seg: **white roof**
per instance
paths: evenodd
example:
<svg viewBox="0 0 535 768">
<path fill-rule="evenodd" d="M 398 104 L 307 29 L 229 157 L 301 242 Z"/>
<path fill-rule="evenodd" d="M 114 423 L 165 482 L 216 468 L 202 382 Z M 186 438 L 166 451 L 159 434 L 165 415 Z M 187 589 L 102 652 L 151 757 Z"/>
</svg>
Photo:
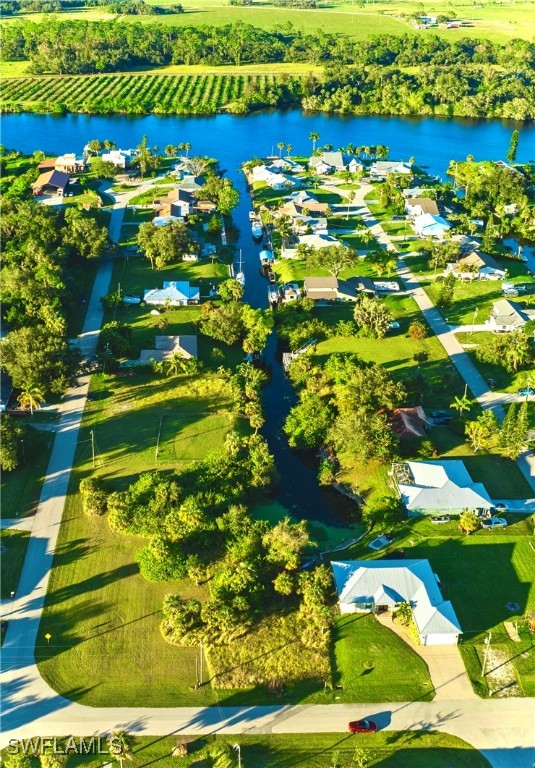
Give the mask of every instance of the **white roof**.
<svg viewBox="0 0 535 768">
<path fill-rule="evenodd" d="M 412 169 L 409 164 L 401 161 L 376 161 L 371 165 L 371 169 L 382 172 L 410 173 Z"/>
<path fill-rule="evenodd" d="M 184 220 L 183 217 L 168 215 L 170 216 L 157 216 L 152 219 L 153 226 L 165 226 L 171 223 L 176 222 L 180 222 Z"/>
<path fill-rule="evenodd" d="M 415 225 L 416 231 L 420 232 L 427 230 L 425 229 L 442 231 L 451 229 L 451 224 L 442 217 L 437 215 L 426 213 L 416 219 Z"/>
<path fill-rule="evenodd" d="M 407 463 L 414 480 L 413 484 L 399 484 L 398 488 L 404 503 L 408 510 L 451 510 L 474 509 L 488 509 L 493 505 L 483 484 L 473 482 L 462 460 L 445 459 L 426 462 L 415 461 Z"/>
<path fill-rule="evenodd" d="M 342 153 L 339 151 L 332 151 L 328 152 L 324 152 L 320 155 L 311 157 L 308 164 L 313 167 L 323 164 L 337 168 L 344 168 L 344 161 Z"/>
<path fill-rule="evenodd" d="M 318 249 L 332 245 L 339 245 L 341 242 L 334 237 L 329 235 L 313 234 L 303 235 L 297 237 L 299 244 L 304 244 Z"/>
<path fill-rule="evenodd" d="M 168 300 L 171 301 L 176 301 L 199 300 L 200 295 L 199 288 L 195 286 L 191 286 L 188 281 L 165 281 L 162 289 L 149 289 L 144 292 L 144 300 L 149 303 L 164 303 Z"/>
<path fill-rule="evenodd" d="M 364 604 L 372 602 L 376 605 L 394 605 L 401 602 L 410 602 L 413 610 L 413 617 L 420 635 L 437 634 L 460 634 L 462 630 L 450 601 L 444 601 L 436 580 L 428 560 L 423 559 L 407 560 L 340 561 L 331 563 L 340 603 L 350 605 L 357 603 Z"/>
</svg>

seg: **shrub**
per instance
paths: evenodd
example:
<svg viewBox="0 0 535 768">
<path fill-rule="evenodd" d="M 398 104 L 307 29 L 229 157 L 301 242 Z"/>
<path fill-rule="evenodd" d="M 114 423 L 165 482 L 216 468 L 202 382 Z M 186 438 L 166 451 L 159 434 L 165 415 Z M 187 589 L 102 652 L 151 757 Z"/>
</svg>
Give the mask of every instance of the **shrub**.
<svg viewBox="0 0 535 768">
<path fill-rule="evenodd" d="M 100 481 L 95 478 L 84 478 L 80 483 L 79 489 L 82 496 L 83 508 L 85 514 L 99 516 L 104 514 L 107 509 L 107 495 Z"/>
</svg>

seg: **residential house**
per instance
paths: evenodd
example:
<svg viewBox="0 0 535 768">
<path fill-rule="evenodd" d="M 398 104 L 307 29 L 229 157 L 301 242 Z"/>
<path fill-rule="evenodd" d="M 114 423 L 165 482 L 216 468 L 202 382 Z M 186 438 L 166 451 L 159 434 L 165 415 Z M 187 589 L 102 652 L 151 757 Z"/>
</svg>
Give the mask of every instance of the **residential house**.
<svg viewBox="0 0 535 768">
<path fill-rule="evenodd" d="M 329 209 L 329 204 L 319 202 L 316 197 L 304 191 L 294 192 L 289 195 L 289 200 L 280 208 L 278 213 L 292 216 L 300 214 L 305 215 L 309 215 L 315 217 L 324 217 Z"/>
<path fill-rule="evenodd" d="M 405 205 L 405 210 L 408 215 L 415 218 L 422 215 L 427 214 L 438 216 L 439 212 L 436 200 L 428 198 L 414 197 L 406 200 Z"/>
<path fill-rule="evenodd" d="M 351 173 L 356 173 L 362 171 L 364 167 L 363 163 L 354 156 L 344 156 L 345 169 Z"/>
<path fill-rule="evenodd" d="M 406 560 L 383 560 L 335 561 L 331 562 L 341 613 L 359 613 L 392 614 L 403 602 L 411 605 L 413 618 L 421 645 L 453 645 L 458 643 L 462 630 L 451 602 L 443 599 L 437 579 L 427 559 L 410 559 Z"/>
<path fill-rule="evenodd" d="M 118 169 L 126 169 L 130 167 L 135 156 L 135 152 L 131 150 L 113 149 L 106 152 L 101 155 L 103 161 L 113 163 Z"/>
<path fill-rule="evenodd" d="M 336 238 L 329 235 L 319 234 L 306 234 L 304 235 L 300 235 L 294 238 L 295 241 L 293 245 L 281 249 L 281 257 L 286 258 L 298 258 L 298 245 L 302 244 L 315 249 L 319 249 L 334 245 L 340 245 L 340 241 Z"/>
<path fill-rule="evenodd" d="M 422 406 L 397 408 L 391 414 L 389 422 L 391 427 L 400 439 L 417 439 L 425 437 L 428 428 L 430 423 Z"/>
<path fill-rule="evenodd" d="M 535 319 L 535 310 L 528 310 L 521 307 L 518 303 L 502 298 L 495 302 L 492 308 L 490 318 L 484 322 L 492 332 L 496 333 L 511 332 L 519 330 L 530 320 Z"/>
<path fill-rule="evenodd" d="M 364 293 L 370 296 L 375 295 L 376 291 L 374 283 L 369 277 L 353 277 L 346 280 L 338 280 L 338 299 L 344 301 L 355 301 L 360 293 Z"/>
<path fill-rule="evenodd" d="M 87 162 L 86 158 L 82 156 L 78 156 L 74 153 L 68 153 L 58 157 L 54 164 L 55 170 L 68 174 L 81 173 L 85 171 L 87 167 Z"/>
<path fill-rule="evenodd" d="M 268 186 L 274 190 L 277 191 L 291 188 L 296 186 L 296 181 L 278 171 L 276 173 L 270 170 L 265 166 L 254 166 L 252 173 L 253 182 L 263 182 Z"/>
<path fill-rule="evenodd" d="M 282 292 L 282 302 L 285 303 L 296 300 L 300 299 L 302 296 L 302 292 L 297 283 L 287 283 L 282 286 L 281 294 Z"/>
<path fill-rule="evenodd" d="M 162 290 L 157 288 L 145 290 L 143 298 L 145 303 L 152 306 L 162 306 L 166 305 L 175 306 L 183 306 L 200 303 L 200 291 L 198 286 L 191 286 L 189 281 L 164 281 Z"/>
<path fill-rule="evenodd" d="M 409 164 L 401 161 L 374 161 L 370 167 L 370 177 L 377 180 L 385 180 L 389 174 L 393 173 L 396 174 L 408 175 L 412 174 L 412 166 Z"/>
<path fill-rule="evenodd" d="M 295 214 L 292 218 L 292 226 L 294 234 L 328 234 L 328 224 L 326 218 L 320 217 L 307 216 L 300 214 Z"/>
<path fill-rule="evenodd" d="M 332 276 L 328 276 L 324 277 L 305 277 L 304 282 L 304 291 L 306 296 L 314 301 L 337 300 L 338 298 L 338 279 Z"/>
<path fill-rule="evenodd" d="M 456 262 L 448 263 L 445 274 L 451 273 L 461 279 L 499 280 L 504 278 L 507 274 L 507 270 L 500 266 L 498 262 L 491 255 L 474 250 L 459 259 Z"/>
<path fill-rule="evenodd" d="M 43 173 L 54 170 L 55 168 L 56 159 L 50 158 L 51 159 L 46 159 L 40 162 L 37 166 L 39 173 Z"/>
<path fill-rule="evenodd" d="M 299 173 L 304 171 L 304 167 L 298 163 L 289 158 L 277 158 L 270 161 L 265 167 L 276 173 L 280 173 L 284 172 L 291 173 Z"/>
<path fill-rule="evenodd" d="M 54 194 L 60 196 L 65 196 L 70 179 L 70 175 L 56 170 L 52 170 L 44 173 L 40 174 L 32 188 L 34 196 L 39 197 L 46 195 Z"/>
<path fill-rule="evenodd" d="M 126 366 L 137 365 L 147 365 L 153 362 L 159 362 L 167 359 L 177 353 L 186 359 L 196 358 L 198 356 L 197 347 L 197 335 L 183 335 L 179 336 L 155 336 L 155 344 L 153 349 L 142 349 L 139 358 L 134 361 L 127 361 Z"/>
<path fill-rule="evenodd" d="M 191 174 L 185 174 L 180 182 L 179 189 L 193 193 L 200 193 L 205 183 L 205 178 L 203 177 L 195 176 Z"/>
<path fill-rule="evenodd" d="M 402 189 L 402 194 L 405 199 L 415 198 L 419 198 L 433 191 L 429 188 L 417 187 Z"/>
<path fill-rule="evenodd" d="M 483 484 L 473 482 L 462 460 L 452 459 L 426 461 L 409 461 L 405 463 L 393 465 L 392 475 L 409 516 L 440 514 L 446 513 L 459 514 L 466 510 L 480 510 L 488 511 L 492 506 L 491 500 Z"/>
<path fill-rule="evenodd" d="M 441 216 L 426 213 L 414 219 L 414 227 L 416 232 L 421 238 L 432 237 L 439 239 L 443 239 L 446 233 L 451 229 L 451 225 Z"/>
<path fill-rule="evenodd" d="M 342 153 L 339 151 L 334 151 L 330 152 L 324 152 L 320 155 L 309 157 L 309 169 L 321 175 L 328 175 L 337 172 L 344 171 L 346 167 Z"/>
</svg>

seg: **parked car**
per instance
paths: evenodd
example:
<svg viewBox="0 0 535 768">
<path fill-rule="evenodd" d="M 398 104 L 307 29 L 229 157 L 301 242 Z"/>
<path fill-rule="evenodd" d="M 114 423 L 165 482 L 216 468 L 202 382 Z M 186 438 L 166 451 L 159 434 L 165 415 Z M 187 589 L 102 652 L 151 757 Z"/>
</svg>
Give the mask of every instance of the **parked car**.
<svg viewBox="0 0 535 768">
<path fill-rule="evenodd" d="M 490 379 L 487 379 L 487 383 L 490 389 L 492 390 L 496 388 L 497 384 L 496 380 L 492 378 L 488 378 Z"/>
<path fill-rule="evenodd" d="M 360 720 L 349 722 L 349 731 L 354 734 L 355 733 L 366 733 L 373 732 L 377 730 L 377 726 L 375 722 L 371 720 Z"/>
<path fill-rule="evenodd" d="M 490 530 L 497 528 L 507 527 L 507 522 L 504 518 L 496 517 L 492 517 L 488 520 L 484 520 L 480 523 L 483 529 Z"/>
<path fill-rule="evenodd" d="M 441 515 L 439 516 L 433 516 L 430 518 L 430 522 L 436 524 L 442 524 L 450 522 L 450 517 L 447 515 Z"/>
<path fill-rule="evenodd" d="M 390 321 L 389 327 L 392 329 L 399 329 L 400 327 L 400 323 L 397 321 L 392 321 L 391 323 Z"/>
<path fill-rule="evenodd" d="M 527 256 L 523 255 L 521 255 L 521 261 L 524 263 L 528 263 L 528 259 Z"/>
<path fill-rule="evenodd" d="M 535 395 L 535 389 L 534 389 L 530 387 L 526 387 L 518 390 L 517 393 L 518 395 L 527 397 Z"/>
</svg>

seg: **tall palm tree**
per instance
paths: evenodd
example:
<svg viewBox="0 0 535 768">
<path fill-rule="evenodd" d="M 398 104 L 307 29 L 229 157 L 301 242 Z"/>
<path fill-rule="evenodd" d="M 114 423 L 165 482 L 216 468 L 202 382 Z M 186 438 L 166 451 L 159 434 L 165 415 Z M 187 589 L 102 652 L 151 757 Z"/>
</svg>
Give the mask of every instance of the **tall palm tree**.
<svg viewBox="0 0 535 768">
<path fill-rule="evenodd" d="M 466 389 L 462 397 L 456 396 L 454 400 L 450 405 L 450 407 L 458 411 L 460 416 L 462 417 L 464 411 L 470 411 L 471 405 L 471 401 L 468 399 Z"/>
<path fill-rule="evenodd" d="M 279 143 L 278 141 L 277 147 L 279 150 L 279 157 L 283 156 L 282 155 L 282 150 L 284 149 L 285 145 L 286 144 L 282 141 L 280 141 Z"/>
<path fill-rule="evenodd" d="M 309 138 L 312 142 L 312 152 L 314 153 L 316 146 L 317 141 L 319 141 L 320 137 L 319 133 L 315 131 L 314 131 L 309 134 Z"/>
<path fill-rule="evenodd" d="M 292 144 L 287 144 L 286 146 L 286 150 L 287 154 L 286 157 L 289 158 L 293 147 L 292 148 Z"/>
<path fill-rule="evenodd" d="M 189 152 L 191 148 L 191 144 L 188 142 L 187 141 L 184 145 L 184 148 L 186 152 L 186 157 L 189 157 Z"/>
<path fill-rule="evenodd" d="M 34 411 L 35 410 L 40 408 L 45 399 L 41 388 L 37 385 L 33 383 L 25 383 L 23 386 L 19 399 L 19 403 L 22 408 L 29 408 L 32 416 Z"/>
<path fill-rule="evenodd" d="M 355 198 L 356 194 L 354 190 L 350 190 L 347 195 L 348 204 L 347 205 L 347 213 L 349 217 L 349 211 L 351 204 Z"/>
</svg>

